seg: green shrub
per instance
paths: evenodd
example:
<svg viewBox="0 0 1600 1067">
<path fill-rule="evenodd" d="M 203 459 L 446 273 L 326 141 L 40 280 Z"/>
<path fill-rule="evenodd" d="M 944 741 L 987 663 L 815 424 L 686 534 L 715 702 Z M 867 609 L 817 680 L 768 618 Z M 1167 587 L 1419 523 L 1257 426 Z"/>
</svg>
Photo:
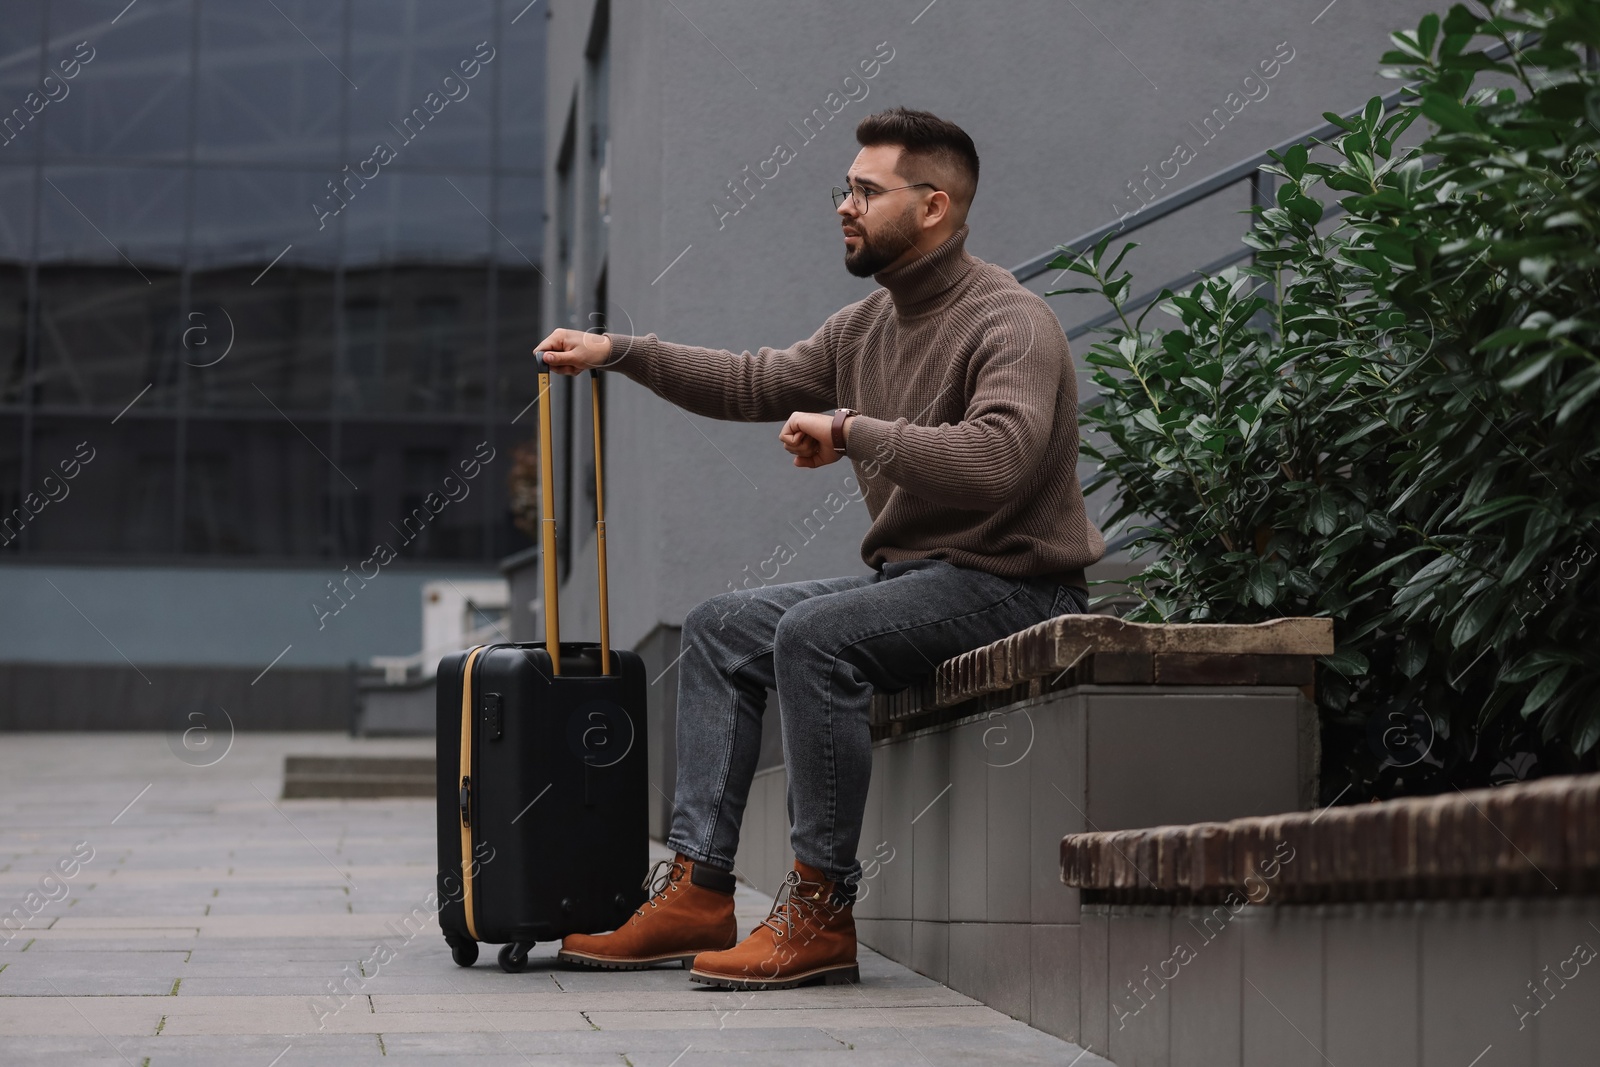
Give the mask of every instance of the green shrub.
<svg viewBox="0 0 1600 1067">
<path fill-rule="evenodd" d="M 1100 464 L 1086 489 L 1114 486 L 1115 510 L 1107 532 L 1133 531 L 1135 556 L 1156 555 L 1133 583 L 1139 620 L 1244 622 L 1309 613 L 1336 619 L 1337 654 L 1321 661 L 1316 692 L 1324 723 L 1323 800 L 1355 800 L 1595 767 L 1600 724 L 1600 326 L 1600 73 L 1584 67 L 1584 48 L 1600 45 L 1600 6 L 1589 0 L 1527 0 L 1480 15 L 1461 5 L 1394 36 L 1386 73 L 1418 84 L 1391 113 L 1375 97 L 1356 120 L 1326 115 L 1345 131 L 1328 141 L 1332 162 L 1311 162 L 1303 146 L 1275 156 L 1276 206 L 1257 212 L 1247 241 L 1255 260 L 1157 302 L 1183 326 L 1151 330 L 1125 316 L 1132 275 L 1119 269 L 1130 243 L 1106 263 L 1109 241 L 1053 264 L 1089 276 L 1094 285 L 1056 291 L 1103 293 L 1122 321 L 1087 353 L 1101 397 L 1084 410 L 1085 454 Z M 1420 117 L 1429 133 L 1419 148 L 1397 148 L 1394 141 Z M 1484 50 L 1513 37 L 1524 47 L 1497 63 Z M 1473 88 L 1485 72 L 1499 74 L 1511 87 Z M 1333 197 L 1344 214 L 1324 220 Z"/>
</svg>

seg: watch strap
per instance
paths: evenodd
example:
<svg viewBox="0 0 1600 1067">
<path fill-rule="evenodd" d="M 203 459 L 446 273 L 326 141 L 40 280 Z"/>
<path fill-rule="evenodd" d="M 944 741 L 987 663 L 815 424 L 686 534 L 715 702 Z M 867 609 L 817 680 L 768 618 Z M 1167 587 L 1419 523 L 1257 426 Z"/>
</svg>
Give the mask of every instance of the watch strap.
<svg viewBox="0 0 1600 1067">
<path fill-rule="evenodd" d="M 844 430 L 844 423 L 847 418 L 859 413 L 852 408 L 842 407 L 835 410 L 831 426 L 831 439 L 834 450 L 841 455 L 845 454 L 846 446 L 846 440 Z"/>
</svg>

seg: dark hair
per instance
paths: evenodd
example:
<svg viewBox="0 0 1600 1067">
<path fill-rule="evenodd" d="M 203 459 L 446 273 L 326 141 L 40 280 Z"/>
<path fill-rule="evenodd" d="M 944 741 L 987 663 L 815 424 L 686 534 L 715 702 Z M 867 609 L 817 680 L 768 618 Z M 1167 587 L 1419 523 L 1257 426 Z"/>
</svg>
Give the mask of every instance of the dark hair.
<svg viewBox="0 0 1600 1067">
<path fill-rule="evenodd" d="M 945 190 L 964 207 L 969 205 L 975 192 L 979 175 L 979 158 L 972 138 L 957 125 L 926 111 L 894 107 L 867 116 L 858 123 L 855 136 L 862 147 L 893 145 L 903 148 L 902 159 L 918 169 L 924 164 L 941 173 L 946 184 L 956 186 Z M 902 176 L 912 177 L 902 168 Z"/>
</svg>

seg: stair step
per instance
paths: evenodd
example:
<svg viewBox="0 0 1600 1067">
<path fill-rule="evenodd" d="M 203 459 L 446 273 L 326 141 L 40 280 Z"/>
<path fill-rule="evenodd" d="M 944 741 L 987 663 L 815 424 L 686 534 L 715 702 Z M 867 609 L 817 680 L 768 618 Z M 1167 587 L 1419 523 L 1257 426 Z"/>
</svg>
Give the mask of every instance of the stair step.
<svg viewBox="0 0 1600 1067">
<path fill-rule="evenodd" d="M 350 757 L 286 756 L 282 799 L 338 798 L 433 797 L 437 791 L 436 761 L 430 757 L 355 756 Z"/>
</svg>

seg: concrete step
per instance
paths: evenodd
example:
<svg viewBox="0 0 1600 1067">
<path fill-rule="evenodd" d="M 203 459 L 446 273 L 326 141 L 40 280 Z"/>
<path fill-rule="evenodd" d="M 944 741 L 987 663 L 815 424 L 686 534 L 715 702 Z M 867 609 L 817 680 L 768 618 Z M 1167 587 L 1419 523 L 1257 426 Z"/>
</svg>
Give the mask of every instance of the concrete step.
<svg viewBox="0 0 1600 1067">
<path fill-rule="evenodd" d="M 337 757 L 302 756 L 285 756 L 283 799 L 332 798 L 429 797 L 435 796 L 437 786 L 436 761 L 430 757 L 347 756 Z"/>
</svg>

